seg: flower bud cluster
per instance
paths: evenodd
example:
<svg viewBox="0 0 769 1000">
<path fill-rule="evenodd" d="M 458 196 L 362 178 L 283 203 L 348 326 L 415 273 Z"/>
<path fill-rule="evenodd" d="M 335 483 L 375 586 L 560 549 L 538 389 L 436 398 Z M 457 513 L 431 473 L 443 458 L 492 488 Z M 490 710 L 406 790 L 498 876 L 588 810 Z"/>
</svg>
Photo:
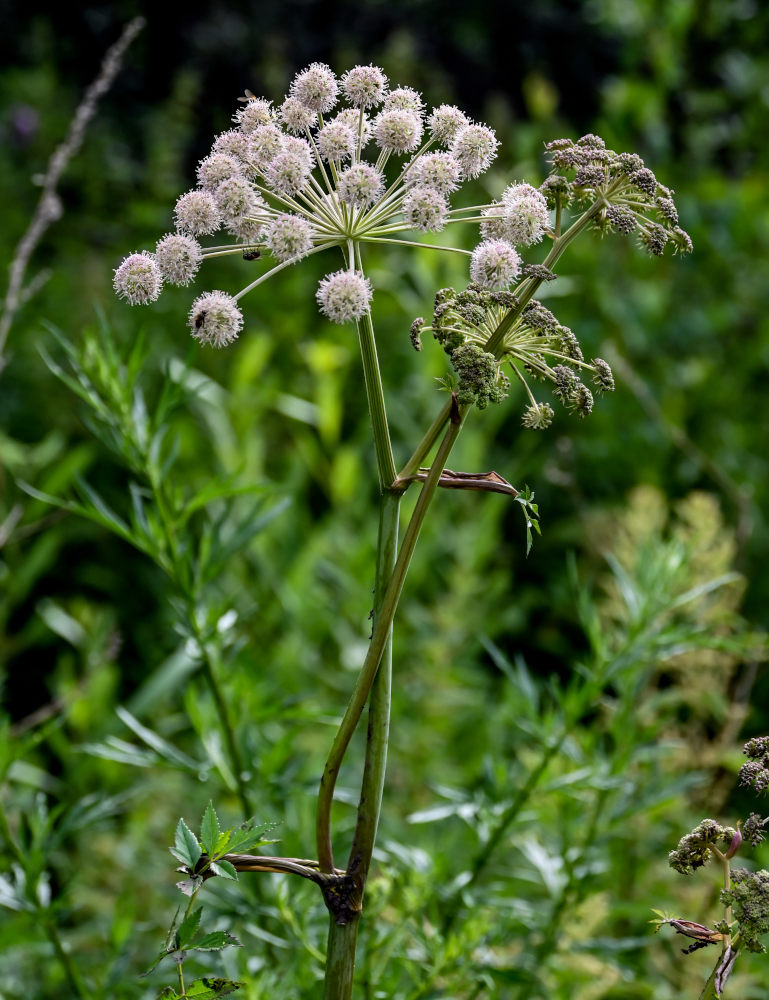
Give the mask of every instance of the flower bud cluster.
<svg viewBox="0 0 769 1000">
<path fill-rule="evenodd" d="M 765 952 L 766 948 L 758 939 L 760 935 L 769 933 L 769 872 L 763 870 L 754 872 L 743 868 L 737 868 L 731 870 L 730 881 L 730 888 L 721 890 L 720 899 L 723 905 L 731 907 L 733 916 L 737 922 L 744 945 L 752 952 Z"/>
<path fill-rule="evenodd" d="M 591 375 L 596 392 L 612 391 L 614 387 L 613 373 L 607 362 L 599 358 L 586 363 L 576 336 L 570 329 L 560 324 L 552 312 L 536 300 L 531 300 L 521 309 L 518 299 L 510 291 L 492 291 L 475 281 L 459 294 L 454 288 L 441 289 L 436 295 L 432 328 L 433 335 L 450 357 L 452 365 L 457 372 L 456 355 L 467 345 L 473 345 L 490 358 L 486 348 L 496 329 L 512 309 L 518 313 L 497 352 L 496 366 L 508 361 L 518 378 L 526 387 L 530 401 L 523 417 L 523 426 L 532 429 L 543 429 L 549 426 L 554 416 L 553 407 L 534 399 L 528 386 L 527 377 L 550 383 L 554 395 L 569 411 L 583 418 L 591 413 L 594 405 L 593 393 L 581 379 L 586 373 Z M 421 320 L 416 334 L 420 334 L 425 325 Z M 479 365 L 478 355 L 472 354 L 474 364 Z M 490 394 L 485 402 L 498 401 Z M 412 343 L 416 333 L 412 325 Z M 496 384 L 503 385 L 498 375 Z"/>
<path fill-rule="evenodd" d="M 704 819 L 699 825 L 681 839 L 676 849 L 670 852 L 668 860 L 671 867 L 682 874 L 690 874 L 696 869 L 705 865 L 711 859 L 714 847 L 724 852 L 728 850 L 736 832 L 735 828 L 723 826 L 713 819 Z"/>
<path fill-rule="evenodd" d="M 692 251 L 691 237 L 678 225 L 678 214 L 671 190 L 660 184 L 654 174 L 637 154 L 617 153 L 607 148 L 600 137 L 588 134 L 575 142 L 568 138 L 553 140 L 545 145 L 554 171 L 539 188 L 551 208 L 565 207 L 573 200 L 583 203 L 592 202 L 599 194 L 606 204 L 594 218 L 594 225 L 602 232 L 635 233 L 641 246 L 652 255 L 660 256 L 669 244 L 674 252 L 687 253 Z"/>
<path fill-rule="evenodd" d="M 758 737 L 750 740 L 744 745 L 743 753 L 748 757 L 748 761 L 742 766 L 739 772 L 739 781 L 741 785 L 753 785 L 758 794 L 769 789 L 769 737 Z"/>
</svg>

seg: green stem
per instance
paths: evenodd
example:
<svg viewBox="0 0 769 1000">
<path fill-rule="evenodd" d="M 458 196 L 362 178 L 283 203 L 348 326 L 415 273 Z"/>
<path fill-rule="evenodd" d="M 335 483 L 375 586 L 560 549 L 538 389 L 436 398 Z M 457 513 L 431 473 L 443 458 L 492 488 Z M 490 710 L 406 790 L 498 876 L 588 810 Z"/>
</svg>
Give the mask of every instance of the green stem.
<svg viewBox="0 0 769 1000">
<path fill-rule="evenodd" d="M 218 678 L 218 658 L 199 634 L 196 625 L 194 626 L 201 652 L 203 673 L 214 700 L 222 731 L 223 731 L 230 759 L 238 797 L 245 820 L 255 815 L 244 777 L 245 769 L 235 736 L 234 729 Z M 194 609 L 190 609 L 190 618 L 194 617 Z"/>
<path fill-rule="evenodd" d="M 73 962 L 69 954 L 64 947 L 55 924 L 50 918 L 41 913 L 42 921 L 47 935 L 53 947 L 55 953 L 64 971 L 70 987 L 74 995 L 81 1000 L 90 1000 L 91 994 L 87 989 L 77 968 Z"/>
<path fill-rule="evenodd" d="M 510 804 L 499 817 L 488 838 L 476 855 L 472 864 L 469 878 L 451 899 L 442 921 L 442 935 L 448 935 L 462 907 L 462 898 L 467 889 L 476 884 L 487 867 L 493 855 L 507 831 L 537 786 L 553 756 L 557 754 L 567 734 L 563 732 L 555 745 L 544 751 L 538 764 L 530 773 L 527 779 Z"/>
<path fill-rule="evenodd" d="M 368 403 L 372 424 L 376 457 L 381 490 L 387 490 L 396 478 L 396 472 L 390 439 L 383 392 L 372 319 L 368 309 L 357 325 Z M 355 245 L 355 266 L 362 272 L 362 265 L 359 247 Z"/>
<path fill-rule="evenodd" d="M 254 814 L 245 782 L 243 761 L 238 748 L 233 727 L 218 678 L 218 666 L 216 654 L 212 650 L 197 622 L 195 597 L 190 586 L 185 568 L 179 554 L 179 547 L 174 528 L 175 520 L 168 506 L 161 478 L 147 455 L 148 476 L 164 533 L 168 554 L 168 571 L 186 603 L 188 621 L 199 646 L 204 677 L 212 695 L 227 747 L 238 797 L 243 811 L 243 819 L 248 819 Z"/>
<path fill-rule="evenodd" d="M 363 889 L 367 878 L 381 810 L 388 747 L 392 670 L 392 621 L 383 654 L 373 683 L 370 697 L 366 752 L 356 827 L 347 867 L 348 874 L 354 875 Z M 375 590 L 374 622 L 380 613 L 386 589 L 395 567 L 398 551 L 398 525 L 401 494 L 387 493 L 381 500 Z"/>
<path fill-rule="evenodd" d="M 509 331 L 537 290 L 543 279 L 529 279 L 524 285 L 525 290 L 518 296 L 519 300 L 517 305 L 507 313 L 485 345 L 485 351 L 499 355 L 503 347 L 505 334 Z M 543 266 L 551 270 L 571 242 L 589 225 L 592 220 L 604 207 L 604 202 L 602 198 L 595 202 L 560 236 L 556 238 L 550 251 L 543 262 Z"/>
<path fill-rule="evenodd" d="M 0 800 L 0 836 L 5 842 L 10 853 L 27 878 L 27 898 L 34 907 L 37 916 L 53 948 L 55 954 L 63 970 L 71 991 L 80 1000 L 90 1000 L 90 993 L 86 987 L 78 969 L 61 941 L 55 922 L 40 902 L 35 891 L 37 887 L 29 882 L 29 861 L 13 833 L 4 806 Z"/>
<path fill-rule="evenodd" d="M 344 925 L 339 925 L 331 917 L 326 958 L 323 1000 L 347 1000 L 352 994 L 359 915 Z"/>
<path fill-rule="evenodd" d="M 390 633 L 391 625 L 422 524 L 451 450 L 461 428 L 462 416 L 453 396 L 454 404 L 450 423 L 420 495 L 405 534 L 392 575 L 384 595 L 379 616 L 375 621 L 369 648 L 346 711 L 335 737 L 325 765 L 318 798 L 316 833 L 320 871 L 327 872 L 333 871 L 333 856 L 330 833 L 330 817 L 334 790 L 340 765 L 362 713 Z"/>
<path fill-rule="evenodd" d="M 717 961 L 698 999 L 699 1000 L 721 1000 L 722 995 L 717 992 L 715 983 L 717 975 L 724 958 L 724 952 L 722 952 Z M 732 940 L 730 947 L 733 954 L 739 953 L 741 942 L 739 933 L 737 933 Z"/>
<path fill-rule="evenodd" d="M 453 401 L 449 399 L 428 429 L 412 455 L 397 475 L 395 485 L 404 490 L 412 478 L 417 472 L 434 446 L 451 414 Z"/>
</svg>

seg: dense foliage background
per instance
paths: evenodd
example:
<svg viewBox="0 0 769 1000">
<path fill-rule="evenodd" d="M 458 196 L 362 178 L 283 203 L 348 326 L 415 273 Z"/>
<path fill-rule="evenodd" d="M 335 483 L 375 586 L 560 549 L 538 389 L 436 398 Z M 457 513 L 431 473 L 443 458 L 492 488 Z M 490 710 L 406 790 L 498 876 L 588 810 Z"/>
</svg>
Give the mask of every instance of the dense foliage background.
<svg viewBox="0 0 769 1000">
<path fill-rule="evenodd" d="M 222 473 L 263 490 L 211 513 L 224 535 L 257 509 L 259 530 L 219 569 L 211 601 L 228 614 L 226 693 L 248 759 L 259 819 L 276 821 L 281 853 L 311 854 L 314 796 L 325 752 L 365 648 L 375 536 L 374 465 L 355 341 L 317 314 L 313 292 L 323 269 L 311 259 L 246 299 L 246 330 L 234 350 L 192 352 L 185 324 L 190 290 L 169 291 L 153 308 L 132 310 L 112 298 L 111 271 L 129 250 L 153 246 L 215 133 L 225 128 L 243 88 L 278 99 L 295 71 L 317 58 L 340 69 L 371 60 L 434 104 L 450 100 L 496 128 L 502 143 L 496 167 L 479 181 L 479 197 L 495 196 L 511 179 L 544 179 L 543 142 L 597 131 L 613 149 L 636 151 L 672 189 L 696 249 L 692 257 L 650 260 L 629 243 L 583 239 L 570 250 L 546 302 L 594 353 L 616 362 L 618 388 L 584 423 L 560 417 L 546 434 L 522 430 L 517 396 L 469 420 L 452 466 L 489 469 L 536 490 L 544 531 L 527 561 L 519 512 L 503 496 L 442 493 L 419 545 L 397 622 L 393 740 L 377 870 L 371 887 L 361 997 L 694 997 L 713 962 L 707 951 L 683 958 L 674 939 L 647 934 L 652 906 L 706 922 L 717 891 L 711 879 L 686 882 L 666 867 L 667 850 L 704 814 L 732 822 L 752 805 L 733 789 L 742 738 L 769 729 L 762 616 L 769 601 L 765 376 L 769 355 L 769 210 L 766 200 L 769 8 L 752 0 L 562 0 L 533 4 L 405 2 L 191 3 L 154 10 L 61 183 L 62 214 L 36 252 L 30 274 L 46 278 L 15 318 L 0 379 L 0 665 L 5 726 L 2 799 L 30 868 L 5 851 L 0 889 L 0 998 L 67 996 L 49 924 L 80 963 L 88 996 L 153 997 L 169 974 L 142 981 L 176 905 L 168 845 L 179 814 L 194 822 L 212 797 L 227 824 L 240 820 L 210 702 L 177 621 L 174 588 L 163 570 L 103 527 L 33 500 L 20 484 L 69 498 L 82 476 L 123 516 L 130 508 L 132 471 L 96 436 L 87 408 L 47 367 L 40 350 L 65 365 L 52 323 L 96 371 L 109 343 L 124 358 L 143 334 L 149 355 L 141 379 L 151 408 L 168 379 L 185 390 L 168 435 L 178 450 L 172 476 L 198 490 Z M 141 4 L 113 3 L 0 9 L 0 150 L 2 259 L 8 263 L 36 205 L 37 182 L 107 48 Z M 324 932 L 323 907 L 312 887 L 254 875 L 242 892 L 210 890 L 213 907 L 246 945 L 222 958 L 231 974 L 251 977 L 250 996 L 313 997 Z M 407 325 L 428 312 L 435 288 L 465 281 L 461 269 L 398 250 L 372 258 L 377 332 L 396 445 L 402 462 L 443 400 L 433 389 L 446 364 L 438 347 L 412 352 Z M 734 996 L 769 997 L 765 962 L 741 956 Z M 241 288 L 254 264 L 208 264 L 198 288 Z M 21 883 L 34 875 L 51 890 L 35 911 Z M 351 825 L 354 810 L 340 804 L 338 823 Z M 352 798 L 356 775 L 341 779 Z"/>
</svg>

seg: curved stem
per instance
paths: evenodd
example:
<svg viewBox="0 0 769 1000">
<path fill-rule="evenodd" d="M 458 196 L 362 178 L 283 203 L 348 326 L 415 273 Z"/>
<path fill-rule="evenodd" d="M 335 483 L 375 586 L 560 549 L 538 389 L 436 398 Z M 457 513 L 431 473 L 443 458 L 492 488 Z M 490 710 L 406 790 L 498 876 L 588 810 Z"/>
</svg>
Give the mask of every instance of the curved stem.
<svg viewBox="0 0 769 1000">
<path fill-rule="evenodd" d="M 404 537 L 392 575 L 383 598 L 380 614 L 375 623 L 369 648 L 349 703 L 328 755 L 319 791 L 316 830 L 318 857 L 321 871 L 330 872 L 334 869 L 330 832 L 330 817 L 334 790 L 340 766 L 365 705 L 389 635 L 391 625 L 420 530 L 440 477 L 462 425 L 462 414 L 453 396 L 453 404 L 450 422 L 427 479 L 422 489 Z"/>
<path fill-rule="evenodd" d="M 365 884 L 371 859 L 381 808 L 388 748 L 392 670 L 392 621 L 383 654 L 371 689 L 365 761 L 356 827 L 347 867 L 348 874 L 355 876 L 363 888 Z M 395 567 L 398 550 L 398 531 L 399 511 L 402 494 L 386 493 L 381 500 L 375 592 L 374 621 L 380 613 L 385 592 Z"/>
</svg>

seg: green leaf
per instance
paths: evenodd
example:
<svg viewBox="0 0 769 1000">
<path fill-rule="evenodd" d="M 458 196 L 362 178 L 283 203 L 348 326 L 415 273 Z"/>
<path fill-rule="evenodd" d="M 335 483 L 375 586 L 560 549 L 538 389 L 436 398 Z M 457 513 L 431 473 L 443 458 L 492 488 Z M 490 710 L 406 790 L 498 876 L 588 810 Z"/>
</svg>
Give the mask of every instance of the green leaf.
<svg viewBox="0 0 769 1000">
<path fill-rule="evenodd" d="M 220 827 L 218 818 L 213 806 L 212 801 L 209 800 L 201 823 L 200 834 L 200 840 L 206 853 L 211 857 L 215 855 L 220 833 Z"/>
<path fill-rule="evenodd" d="M 172 744 L 139 722 L 131 713 L 121 706 L 117 706 L 115 710 L 121 721 L 130 729 L 148 746 L 167 762 L 177 767 L 196 773 L 200 772 L 202 765 L 179 750 Z"/>
<path fill-rule="evenodd" d="M 233 830 L 225 853 L 245 852 L 254 847 L 269 843 L 273 843 L 276 841 L 264 839 L 264 834 L 274 828 L 275 824 L 267 823 L 257 827 L 253 826 L 251 822 Z"/>
<path fill-rule="evenodd" d="M 198 907 L 189 914 L 181 924 L 177 931 L 178 947 L 185 948 L 191 942 L 198 931 L 202 913 L 202 907 Z"/>
<path fill-rule="evenodd" d="M 220 861 L 212 862 L 209 869 L 216 875 L 233 880 L 237 880 L 238 876 L 237 872 L 233 865 L 228 861 L 224 859 L 218 860 Z"/>
<path fill-rule="evenodd" d="M 237 938 L 225 931 L 215 931 L 204 935 L 197 939 L 190 942 L 185 946 L 186 950 L 217 951 L 229 946 L 233 946 L 242 947 L 241 943 Z"/>
<path fill-rule="evenodd" d="M 172 852 L 179 860 L 193 870 L 199 859 L 202 853 L 200 846 L 195 836 L 186 824 L 181 817 L 176 829 L 174 849 Z"/>
</svg>

